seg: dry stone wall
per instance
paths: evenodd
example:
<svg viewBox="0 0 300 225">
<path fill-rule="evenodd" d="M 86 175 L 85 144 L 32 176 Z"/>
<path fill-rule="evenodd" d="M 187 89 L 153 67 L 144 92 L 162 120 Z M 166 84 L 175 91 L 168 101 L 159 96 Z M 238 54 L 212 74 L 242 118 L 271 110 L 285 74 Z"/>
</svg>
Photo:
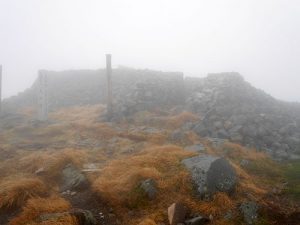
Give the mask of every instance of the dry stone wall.
<svg viewBox="0 0 300 225">
<path fill-rule="evenodd" d="M 116 118 L 129 116 L 138 111 L 159 108 L 173 107 L 178 105 L 185 110 L 198 114 L 201 119 L 190 127 L 198 134 L 205 137 L 226 139 L 269 152 L 273 156 L 279 159 L 291 159 L 298 158 L 300 154 L 300 104 L 283 102 L 275 99 L 261 90 L 255 88 L 245 81 L 242 76 L 237 73 L 228 73 L 210 74 L 204 78 L 183 78 L 183 73 L 170 73 L 148 70 L 138 70 L 127 68 L 113 69 L 112 81 L 113 85 L 113 107 Z M 62 72 L 44 71 L 48 76 L 49 111 L 54 110 L 60 107 L 91 104 L 105 103 L 107 90 L 105 69 L 93 70 L 63 71 Z M 19 95 L 5 100 L 3 104 L 3 111 L 14 112 L 19 108 L 26 106 L 36 106 L 37 101 L 36 97 L 37 83 L 34 83 L 32 87 Z"/>
</svg>

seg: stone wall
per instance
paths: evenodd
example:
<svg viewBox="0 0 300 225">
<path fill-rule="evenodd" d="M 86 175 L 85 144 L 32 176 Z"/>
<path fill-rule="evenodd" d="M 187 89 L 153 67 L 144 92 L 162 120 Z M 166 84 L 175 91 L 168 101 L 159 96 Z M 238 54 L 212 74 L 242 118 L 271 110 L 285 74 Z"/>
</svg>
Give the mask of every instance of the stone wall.
<svg viewBox="0 0 300 225">
<path fill-rule="evenodd" d="M 255 88 L 245 81 L 242 76 L 237 73 L 230 73 L 210 74 L 204 78 L 183 78 L 183 73 L 170 73 L 148 70 L 138 70 L 127 68 L 113 69 L 112 81 L 113 85 L 113 107 L 116 118 L 129 116 L 138 111 L 159 108 L 169 108 L 180 105 L 183 109 L 198 114 L 201 119 L 191 127 L 196 133 L 204 137 L 210 137 L 226 139 L 269 152 L 273 156 L 280 159 L 297 158 L 300 154 L 300 104 L 280 101 L 275 99 L 261 90 Z M 43 71 L 48 75 L 49 99 L 49 110 L 67 106 L 106 103 L 106 74 L 104 69 L 99 70 L 86 70 L 55 72 L 49 71 Z M 37 101 L 36 96 L 36 82 L 31 88 L 15 97 L 4 100 L 3 109 L 12 112 L 24 106 L 35 106 Z"/>
</svg>

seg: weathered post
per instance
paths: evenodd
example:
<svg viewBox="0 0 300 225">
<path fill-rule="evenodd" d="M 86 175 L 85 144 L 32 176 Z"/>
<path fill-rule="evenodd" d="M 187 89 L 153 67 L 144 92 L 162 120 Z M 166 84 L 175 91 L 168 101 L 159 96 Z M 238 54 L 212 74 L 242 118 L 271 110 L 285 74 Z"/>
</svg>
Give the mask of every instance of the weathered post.
<svg viewBox="0 0 300 225">
<path fill-rule="evenodd" d="M 2 111 L 2 65 L 0 65 L 0 115 Z"/>
<path fill-rule="evenodd" d="M 46 121 L 48 118 L 48 102 L 47 83 L 47 76 L 43 71 L 39 71 L 38 80 L 38 120 L 42 121 Z"/>
<path fill-rule="evenodd" d="M 113 112 L 112 95 L 112 76 L 111 59 L 111 54 L 106 54 L 106 64 L 107 82 L 107 116 L 110 120 L 112 118 Z"/>
</svg>

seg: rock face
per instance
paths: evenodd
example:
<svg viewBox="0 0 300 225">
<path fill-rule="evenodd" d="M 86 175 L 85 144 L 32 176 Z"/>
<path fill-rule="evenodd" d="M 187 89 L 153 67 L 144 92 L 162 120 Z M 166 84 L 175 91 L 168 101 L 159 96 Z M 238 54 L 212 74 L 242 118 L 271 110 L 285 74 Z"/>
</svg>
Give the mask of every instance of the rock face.
<svg viewBox="0 0 300 225">
<path fill-rule="evenodd" d="M 204 197 L 209 196 L 213 194 L 218 191 L 222 192 L 231 193 L 235 190 L 235 188 L 237 181 L 237 177 L 235 171 L 226 159 L 208 155 L 203 156 L 198 156 L 186 159 L 182 161 L 186 168 L 191 172 L 192 178 L 197 188 L 198 194 L 199 192 L 200 197 Z"/>
</svg>

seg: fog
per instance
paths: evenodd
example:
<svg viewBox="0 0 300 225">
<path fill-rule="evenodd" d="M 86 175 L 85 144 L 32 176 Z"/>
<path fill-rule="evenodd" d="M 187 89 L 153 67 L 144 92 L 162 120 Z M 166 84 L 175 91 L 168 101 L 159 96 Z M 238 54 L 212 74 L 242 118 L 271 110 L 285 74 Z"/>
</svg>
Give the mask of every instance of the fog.
<svg viewBox="0 0 300 225">
<path fill-rule="evenodd" d="M 37 75 L 38 69 L 58 70 L 77 69 L 97 69 L 105 66 L 105 54 L 110 52 L 113 56 L 113 66 L 122 65 L 137 68 L 146 68 L 167 71 L 182 71 L 187 76 L 204 76 L 210 72 L 235 71 L 241 73 L 253 85 L 264 90 L 277 98 L 292 101 L 300 101 L 300 60 L 300 2 L 296 0 L 194 0 L 153 0 L 149 1 L 139 0 L 25 0 L 0 0 L 0 62 L 3 66 L 3 97 L 9 97 L 31 86 Z"/>
</svg>

